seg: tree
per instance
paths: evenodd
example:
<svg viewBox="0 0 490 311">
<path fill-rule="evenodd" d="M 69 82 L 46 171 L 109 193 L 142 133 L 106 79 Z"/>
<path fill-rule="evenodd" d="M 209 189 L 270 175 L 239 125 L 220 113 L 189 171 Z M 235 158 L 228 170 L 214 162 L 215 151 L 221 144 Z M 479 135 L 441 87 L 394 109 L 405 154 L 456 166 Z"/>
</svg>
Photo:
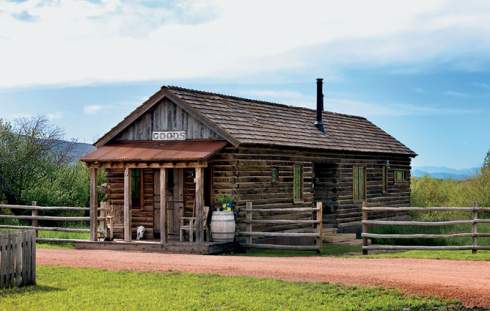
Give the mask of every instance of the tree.
<svg viewBox="0 0 490 311">
<path fill-rule="evenodd" d="M 485 170 L 489 170 L 490 168 L 490 150 L 489 150 L 486 155 L 484 160 L 482 169 Z"/>
<path fill-rule="evenodd" d="M 58 128 L 49 124 L 49 122 L 43 117 L 36 117 L 29 119 L 18 119 L 12 123 L 0 119 L 0 200 L 5 200 L 10 204 L 22 203 L 22 195 L 25 190 L 33 186 L 42 179 L 57 169 L 58 166 L 66 164 L 69 160 L 70 148 L 69 144 L 63 147 L 62 136 L 62 131 Z"/>
</svg>

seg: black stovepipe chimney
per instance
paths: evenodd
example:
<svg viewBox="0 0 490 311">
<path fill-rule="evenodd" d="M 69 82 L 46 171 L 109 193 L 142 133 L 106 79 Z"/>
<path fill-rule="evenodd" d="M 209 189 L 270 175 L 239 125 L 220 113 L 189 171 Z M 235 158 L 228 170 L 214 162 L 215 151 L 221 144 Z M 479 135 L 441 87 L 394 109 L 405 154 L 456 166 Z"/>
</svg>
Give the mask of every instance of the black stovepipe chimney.
<svg viewBox="0 0 490 311">
<path fill-rule="evenodd" d="M 319 78 L 317 80 L 317 101 L 316 116 L 316 120 L 314 124 L 320 131 L 324 133 L 325 132 L 323 120 L 324 101 L 323 90 L 323 79 Z"/>
</svg>

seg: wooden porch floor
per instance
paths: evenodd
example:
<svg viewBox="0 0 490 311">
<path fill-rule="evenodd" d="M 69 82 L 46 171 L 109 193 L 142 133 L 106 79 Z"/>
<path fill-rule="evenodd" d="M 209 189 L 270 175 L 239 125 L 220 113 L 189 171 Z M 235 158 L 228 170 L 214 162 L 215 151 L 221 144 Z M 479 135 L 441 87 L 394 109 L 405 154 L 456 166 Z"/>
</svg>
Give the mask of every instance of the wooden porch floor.
<svg viewBox="0 0 490 311">
<path fill-rule="evenodd" d="M 93 249 L 116 250 L 148 252 L 173 253 L 204 254 L 219 254 L 225 252 L 234 250 L 236 247 L 236 243 L 220 243 L 214 242 L 194 243 L 188 242 L 170 241 L 165 244 L 160 244 L 160 241 L 154 240 L 149 240 L 125 242 L 124 240 L 115 240 L 111 241 L 78 241 L 74 243 L 76 249 Z"/>
</svg>

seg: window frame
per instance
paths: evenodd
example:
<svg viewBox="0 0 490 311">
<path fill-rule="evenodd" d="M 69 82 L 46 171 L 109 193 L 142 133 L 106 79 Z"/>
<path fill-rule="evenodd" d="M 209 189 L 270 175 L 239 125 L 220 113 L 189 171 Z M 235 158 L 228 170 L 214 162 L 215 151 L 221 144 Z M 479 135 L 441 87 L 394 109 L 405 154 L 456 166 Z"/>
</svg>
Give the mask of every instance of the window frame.
<svg viewBox="0 0 490 311">
<path fill-rule="evenodd" d="M 352 171 L 352 185 L 353 201 L 356 202 L 361 202 L 367 199 L 367 171 L 365 166 L 358 165 L 354 165 Z M 363 176 L 362 183 L 362 197 L 360 196 L 361 192 L 357 189 L 360 189 L 360 181 L 362 180 L 357 177 L 361 171 Z"/>
<path fill-rule="evenodd" d="M 394 184 L 402 184 L 407 182 L 408 180 L 407 175 L 408 177 L 407 171 L 403 169 L 394 169 Z M 401 179 L 398 179 L 398 176 L 400 176 L 396 173 L 400 173 Z"/>
<path fill-rule="evenodd" d="M 293 166 L 293 203 L 304 203 L 304 167 L 302 163 L 294 163 Z M 299 168 L 299 177 L 298 176 L 298 172 L 297 168 Z M 298 184 L 297 178 L 299 178 L 299 184 Z M 297 189 L 297 185 L 299 185 L 299 190 Z"/>
</svg>

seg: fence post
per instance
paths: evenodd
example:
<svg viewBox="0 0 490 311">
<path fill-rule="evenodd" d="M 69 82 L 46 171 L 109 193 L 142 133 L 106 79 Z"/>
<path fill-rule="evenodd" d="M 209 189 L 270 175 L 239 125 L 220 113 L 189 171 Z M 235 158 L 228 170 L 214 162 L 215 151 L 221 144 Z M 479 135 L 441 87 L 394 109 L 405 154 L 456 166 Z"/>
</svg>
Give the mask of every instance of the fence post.
<svg viewBox="0 0 490 311">
<path fill-rule="evenodd" d="M 320 201 L 319 200 L 316 204 L 317 211 L 316 218 L 317 222 L 318 220 L 317 226 L 317 230 L 319 237 L 318 235 L 317 242 L 317 247 L 318 245 L 317 253 L 321 254 L 321 250 L 323 239 L 323 235 L 322 231 L 323 227 L 323 203 Z"/>
<path fill-rule="evenodd" d="M 367 202 L 365 199 L 362 204 L 362 250 L 362 254 L 364 255 L 368 255 L 368 251 L 365 247 L 369 246 L 368 245 L 368 238 L 363 235 L 366 233 L 368 233 L 368 225 L 364 222 L 368 220 L 368 211 L 366 210 L 367 206 Z"/>
<path fill-rule="evenodd" d="M 253 212 L 252 201 L 246 201 L 246 214 L 248 222 L 247 231 L 249 232 L 253 232 L 252 220 L 253 218 Z M 248 243 L 251 244 L 253 244 L 253 236 L 251 235 L 249 235 L 248 239 Z"/>
<path fill-rule="evenodd" d="M 475 203 L 473 206 L 472 219 L 473 219 L 472 226 L 472 253 L 475 254 L 477 253 L 478 245 L 477 239 L 478 237 L 478 232 L 477 228 L 478 222 L 477 223 L 478 217 L 478 204 Z"/>
<path fill-rule="evenodd" d="M 39 214 L 37 209 L 33 208 L 31 211 L 31 216 L 33 217 L 37 217 Z M 34 227 L 38 227 L 39 223 L 38 224 L 38 220 L 33 218 L 31 221 L 31 226 Z M 37 206 L 37 201 L 32 201 L 31 205 L 33 206 Z M 35 234 L 36 238 L 38 236 L 38 232 L 37 229 L 34 229 Z"/>
</svg>

